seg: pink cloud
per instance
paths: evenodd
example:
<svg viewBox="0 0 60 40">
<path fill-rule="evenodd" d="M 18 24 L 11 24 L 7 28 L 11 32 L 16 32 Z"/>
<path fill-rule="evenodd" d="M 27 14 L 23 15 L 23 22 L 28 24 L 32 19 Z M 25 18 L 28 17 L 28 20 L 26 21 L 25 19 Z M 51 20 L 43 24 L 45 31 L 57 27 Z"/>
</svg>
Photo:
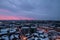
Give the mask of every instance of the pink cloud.
<svg viewBox="0 0 60 40">
<path fill-rule="evenodd" d="M 33 20 L 33 18 L 23 17 L 22 16 L 20 17 L 14 16 L 10 16 L 0 15 L 0 20 Z"/>
<path fill-rule="evenodd" d="M 11 11 L 4 9 L 0 9 L 0 12 L 8 12 L 9 13 Z"/>
<path fill-rule="evenodd" d="M 23 17 L 25 16 L 18 16 L 20 17 L 16 16 L 11 16 L 5 15 L 1 14 L 3 15 L 0 14 L 0 20 L 33 20 L 33 18 Z M 10 11 L 5 9 L 0 9 L 0 12 L 4 12 L 4 14 L 9 13 L 14 13 Z"/>
</svg>

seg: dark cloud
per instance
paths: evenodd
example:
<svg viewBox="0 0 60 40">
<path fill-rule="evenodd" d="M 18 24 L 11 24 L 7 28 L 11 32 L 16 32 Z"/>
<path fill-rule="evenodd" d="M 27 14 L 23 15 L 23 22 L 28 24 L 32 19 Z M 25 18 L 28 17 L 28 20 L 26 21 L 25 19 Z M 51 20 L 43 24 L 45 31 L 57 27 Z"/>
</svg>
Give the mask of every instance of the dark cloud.
<svg viewBox="0 0 60 40">
<path fill-rule="evenodd" d="M 0 9 L 4 9 L 9 10 L 12 12 L 14 12 L 14 16 L 15 15 L 18 16 L 23 15 L 21 16 L 31 17 L 37 19 L 42 19 L 47 20 L 45 19 L 50 20 L 60 20 L 60 0 L 0 0 Z M 11 14 L 12 16 L 13 14 L 13 13 Z"/>
</svg>

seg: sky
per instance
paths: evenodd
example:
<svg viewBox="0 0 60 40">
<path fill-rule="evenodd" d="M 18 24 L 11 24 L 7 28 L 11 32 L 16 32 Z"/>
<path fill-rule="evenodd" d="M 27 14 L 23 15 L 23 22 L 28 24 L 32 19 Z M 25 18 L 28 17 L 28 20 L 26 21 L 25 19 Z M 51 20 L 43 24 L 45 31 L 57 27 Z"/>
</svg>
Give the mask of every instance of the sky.
<svg viewBox="0 0 60 40">
<path fill-rule="evenodd" d="M 7 20 L 5 19 L 12 20 L 60 20 L 60 0 L 0 0 L 0 20 Z"/>
</svg>

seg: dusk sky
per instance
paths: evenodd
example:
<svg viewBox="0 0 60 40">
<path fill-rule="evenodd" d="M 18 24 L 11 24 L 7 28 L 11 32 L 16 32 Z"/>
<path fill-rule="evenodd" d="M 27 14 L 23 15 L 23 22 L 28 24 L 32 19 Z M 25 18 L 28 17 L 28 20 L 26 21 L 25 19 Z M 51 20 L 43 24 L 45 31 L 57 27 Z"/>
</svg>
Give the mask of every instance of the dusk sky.
<svg viewBox="0 0 60 40">
<path fill-rule="evenodd" d="M 60 20 L 60 0 L 0 0 L 0 20 L 5 19 L 16 19 L 14 20 L 19 19 L 20 21 L 20 19 L 24 20 L 22 19 L 28 19 L 41 20 Z"/>
</svg>

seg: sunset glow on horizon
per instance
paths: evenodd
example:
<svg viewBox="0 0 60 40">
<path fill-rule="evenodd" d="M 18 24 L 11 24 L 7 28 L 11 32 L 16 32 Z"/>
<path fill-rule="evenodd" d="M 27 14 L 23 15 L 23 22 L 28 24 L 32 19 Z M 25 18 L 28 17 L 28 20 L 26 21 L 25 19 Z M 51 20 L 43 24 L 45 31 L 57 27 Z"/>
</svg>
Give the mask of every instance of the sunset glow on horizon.
<svg viewBox="0 0 60 40">
<path fill-rule="evenodd" d="M 21 15 L 21 17 L 11 16 L 0 15 L 0 20 L 33 20 L 33 18 L 22 17 Z"/>
<path fill-rule="evenodd" d="M 15 16 L 15 15 L 10 15 L 10 14 L 13 14 L 13 12 L 10 11 L 5 9 L 0 9 L 0 12 L 2 12 L 0 14 L 2 14 L 2 15 L 0 15 L 0 20 L 33 20 L 33 18 L 29 18 L 24 16 Z M 5 16 L 4 14 L 6 14 Z M 8 16 L 7 14 L 9 14 Z M 3 14 L 4 13 L 4 14 Z"/>
</svg>

